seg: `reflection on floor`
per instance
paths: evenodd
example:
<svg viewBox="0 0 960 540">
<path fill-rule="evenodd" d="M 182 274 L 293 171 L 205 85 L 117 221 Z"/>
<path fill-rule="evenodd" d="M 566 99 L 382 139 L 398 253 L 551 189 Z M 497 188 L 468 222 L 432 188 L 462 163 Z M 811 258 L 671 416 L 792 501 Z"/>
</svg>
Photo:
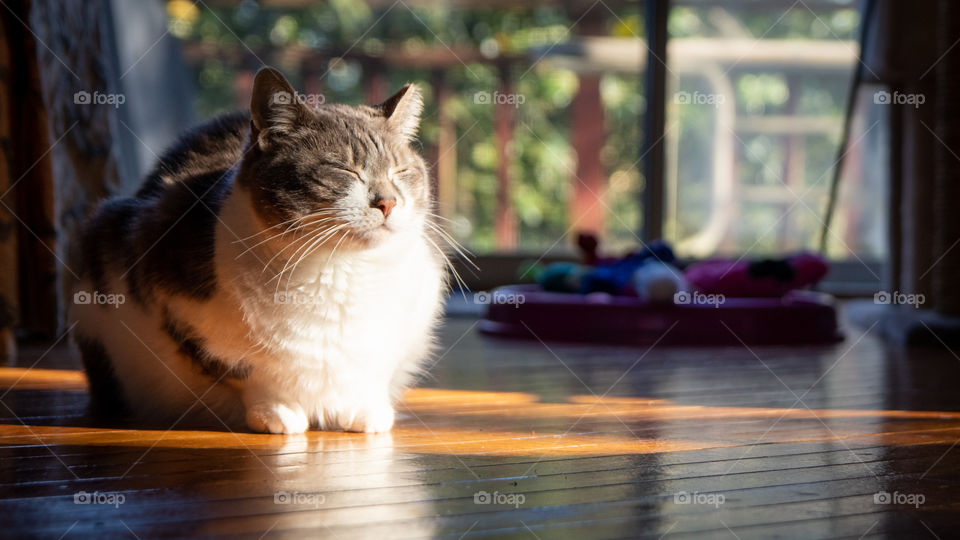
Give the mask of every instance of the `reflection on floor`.
<svg viewBox="0 0 960 540">
<path fill-rule="evenodd" d="M 0 524 L 6 533 L 48 537 L 125 536 L 129 537 L 242 535 L 301 538 L 306 535 L 348 538 L 437 536 L 570 537 L 792 537 L 951 536 L 960 522 L 960 404 L 960 359 L 946 349 L 905 352 L 885 348 L 872 336 L 850 328 L 846 342 L 825 348 L 628 349 L 493 340 L 477 334 L 474 319 L 449 319 L 444 330 L 444 351 L 427 382 L 407 395 L 396 430 L 383 436 L 313 432 L 295 437 L 98 424 L 85 416 L 86 387 L 76 354 L 66 346 L 27 348 L 14 365 L 0 368 L 0 456 L 3 460 Z"/>
</svg>

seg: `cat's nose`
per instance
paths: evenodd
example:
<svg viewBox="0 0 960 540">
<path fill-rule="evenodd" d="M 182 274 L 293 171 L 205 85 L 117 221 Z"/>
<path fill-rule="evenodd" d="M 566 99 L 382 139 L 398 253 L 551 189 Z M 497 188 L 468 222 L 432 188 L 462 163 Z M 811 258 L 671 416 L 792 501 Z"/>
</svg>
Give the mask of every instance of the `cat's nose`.
<svg viewBox="0 0 960 540">
<path fill-rule="evenodd" d="M 394 197 L 381 197 L 376 199 L 372 205 L 372 206 L 377 208 L 381 210 L 384 216 L 384 218 L 388 217 L 392 210 L 397 204 L 397 199 Z"/>
</svg>

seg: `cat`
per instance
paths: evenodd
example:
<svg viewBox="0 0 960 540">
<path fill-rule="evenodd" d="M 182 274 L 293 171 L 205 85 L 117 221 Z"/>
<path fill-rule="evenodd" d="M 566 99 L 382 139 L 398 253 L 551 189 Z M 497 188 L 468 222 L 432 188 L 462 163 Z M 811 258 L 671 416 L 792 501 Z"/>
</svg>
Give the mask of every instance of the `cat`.
<svg viewBox="0 0 960 540">
<path fill-rule="evenodd" d="M 434 349 L 434 335 L 448 286 L 439 239 L 450 238 L 435 221 L 433 193 L 426 164 L 413 146 L 424 102 L 416 85 L 409 84 L 378 106 L 307 105 L 278 70 L 263 67 L 255 77 L 250 111 L 218 117 L 188 134 L 166 152 L 134 197 L 109 199 L 100 206 L 81 235 L 81 274 L 70 315 L 88 378 L 93 410 L 159 420 L 214 422 L 224 427 L 274 433 L 300 433 L 311 428 L 375 433 L 389 431 L 395 422 L 395 403 L 416 378 Z"/>
</svg>

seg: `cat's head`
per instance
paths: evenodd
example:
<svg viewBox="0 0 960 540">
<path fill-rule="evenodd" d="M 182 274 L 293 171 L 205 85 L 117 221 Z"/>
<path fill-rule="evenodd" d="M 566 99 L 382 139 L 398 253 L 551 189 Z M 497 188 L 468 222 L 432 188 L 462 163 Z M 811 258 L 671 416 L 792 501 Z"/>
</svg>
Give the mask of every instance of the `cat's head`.
<svg viewBox="0 0 960 540">
<path fill-rule="evenodd" d="M 418 129 L 423 103 L 417 86 L 408 85 L 381 104 L 374 106 L 354 106 L 326 104 L 315 107 L 308 106 L 279 72 L 265 67 L 256 76 L 251 103 L 251 136 L 237 181 L 249 191 L 256 211 L 268 227 L 285 228 L 291 225 L 308 224 L 303 230 L 329 232 L 327 243 L 342 242 L 345 249 L 377 245 L 399 234 L 420 234 L 431 210 L 432 196 L 428 171 L 423 159 L 410 145 Z"/>
</svg>

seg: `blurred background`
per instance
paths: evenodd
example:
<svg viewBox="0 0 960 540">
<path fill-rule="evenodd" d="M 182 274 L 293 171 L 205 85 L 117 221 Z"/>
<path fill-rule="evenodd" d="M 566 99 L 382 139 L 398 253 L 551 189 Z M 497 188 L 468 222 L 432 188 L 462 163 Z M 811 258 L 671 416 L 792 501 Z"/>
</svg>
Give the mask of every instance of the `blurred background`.
<svg viewBox="0 0 960 540">
<path fill-rule="evenodd" d="M 427 102 L 418 144 L 431 167 L 440 207 L 452 235 L 474 253 L 480 270 L 462 272 L 471 288 L 485 288 L 515 281 L 521 260 L 549 261 L 575 258 L 577 232 L 597 233 L 606 253 L 621 254 L 657 238 L 669 241 L 683 261 L 721 256 L 763 257 L 821 248 L 833 265 L 823 289 L 844 294 L 874 294 L 884 281 L 902 282 L 898 260 L 920 257 L 894 227 L 906 181 L 897 168 L 903 147 L 918 148 L 931 140 L 917 122 L 926 117 L 932 134 L 934 108 L 884 101 L 909 79 L 932 84 L 943 65 L 933 63 L 949 44 L 936 45 L 928 25 L 949 2 L 896 3 L 849 0 L 539 0 L 525 3 L 500 0 L 167 0 L 60 2 L 49 0 L 3 0 L 4 33 L 6 136 L 11 142 L 9 178 L 1 184 L 11 243 L 2 244 L 13 270 L 0 273 L 19 295 L 6 303 L 7 318 L 36 329 L 57 328 L 63 302 L 59 291 L 70 274 L 70 236 L 94 203 L 107 195 L 132 193 L 166 147 L 188 126 L 228 111 L 247 107 L 254 74 L 264 64 L 280 68 L 299 90 L 331 103 L 377 103 L 408 81 L 421 85 Z M 867 37 L 864 13 L 873 13 L 873 58 L 859 46 Z M 905 117 L 918 131 L 916 140 L 900 140 Z M 930 238 L 930 226 L 910 229 L 914 238 Z M 929 245 L 920 258 L 930 263 L 939 252 Z M 913 289 L 926 277 L 917 272 L 907 279 Z M 77 102 L 78 92 L 88 92 L 90 102 Z"/>
<path fill-rule="evenodd" d="M 647 33 L 643 2 L 536 2 L 524 7 L 508 2 L 292 2 L 233 2 L 170 0 L 165 3 L 165 30 L 175 37 L 191 83 L 191 118 L 207 118 L 245 105 L 253 74 L 262 62 L 280 67 L 304 92 L 320 93 L 331 102 L 374 103 L 408 81 L 418 81 L 426 90 L 427 109 L 420 138 L 424 152 L 435 165 L 442 215 L 453 220 L 452 234 L 476 253 L 568 253 L 571 249 L 569 228 L 596 231 L 610 250 L 621 251 L 635 246 L 643 225 L 645 176 L 641 165 L 646 107 Z M 858 11 L 851 1 L 731 1 L 673 1 L 669 11 L 666 73 L 668 89 L 663 234 L 686 257 L 754 251 L 759 255 L 815 247 L 857 54 Z M 882 175 L 862 162 L 853 156 L 829 251 L 836 260 L 877 259 L 883 254 Z M 865 111 L 859 122 L 868 124 L 878 112 Z M 141 33 L 131 47 L 150 45 Z"/>
</svg>

